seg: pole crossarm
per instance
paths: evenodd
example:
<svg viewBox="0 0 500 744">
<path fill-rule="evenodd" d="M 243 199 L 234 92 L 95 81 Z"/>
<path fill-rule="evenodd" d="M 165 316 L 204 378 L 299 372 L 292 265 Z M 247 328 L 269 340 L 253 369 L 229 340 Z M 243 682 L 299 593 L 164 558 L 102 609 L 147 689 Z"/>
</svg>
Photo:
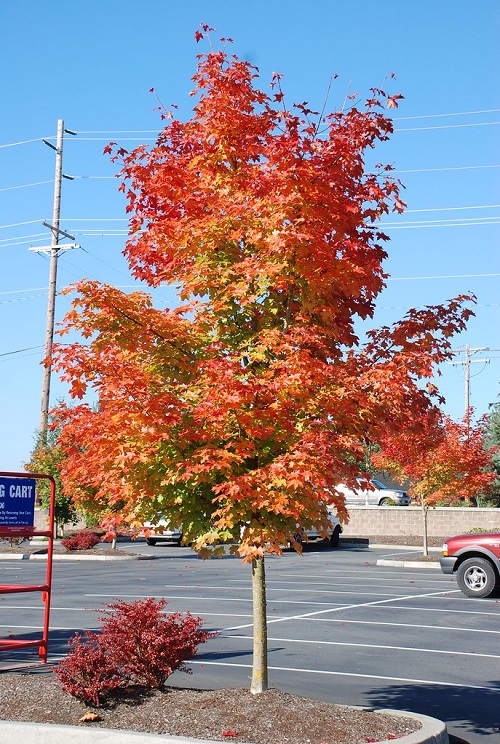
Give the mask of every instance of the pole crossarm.
<svg viewBox="0 0 500 744">
<path fill-rule="evenodd" d="M 58 227 L 55 226 L 45 221 L 41 222 L 44 226 L 57 233 L 57 235 L 62 235 L 68 238 L 68 239 L 75 240 L 75 237 L 66 232 Z"/>
<path fill-rule="evenodd" d="M 452 352 L 456 354 L 461 353 L 465 353 L 465 361 L 453 361 L 448 363 L 451 365 L 465 365 L 465 414 L 468 414 L 470 406 L 470 365 L 473 363 L 489 363 L 490 359 L 485 358 L 475 359 L 471 359 L 471 355 L 483 351 L 488 351 L 490 347 L 479 347 L 473 348 L 466 344 L 465 348 L 457 349 L 453 349 Z"/>
</svg>

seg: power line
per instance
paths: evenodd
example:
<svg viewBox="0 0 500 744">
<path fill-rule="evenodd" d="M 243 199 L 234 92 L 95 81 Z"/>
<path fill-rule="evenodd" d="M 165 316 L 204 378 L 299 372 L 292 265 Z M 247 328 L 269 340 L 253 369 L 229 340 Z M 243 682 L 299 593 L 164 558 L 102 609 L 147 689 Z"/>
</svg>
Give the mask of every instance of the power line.
<svg viewBox="0 0 500 744">
<path fill-rule="evenodd" d="M 495 217 L 490 219 L 477 222 L 444 222 L 440 224 L 431 224 L 423 222 L 422 224 L 396 225 L 396 224 L 387 225 L 381 222 L 379 226 L 385 230 L 414 229 L 426 229 L 439 228 L 462 227 L 466 227 L 492 225 L 500 224 L 500 217 Z"/>
<path fill-rule="evenodd" d="M 493 121 L 489 122 L 477 122 L 456 124 L 436 125 L 428 126 L 424 127 L 394 128 L 394 132 L 403 132 L 424 131 L 457 128 L 468 128 L 472 127 L 496 125 L 500 124 L 500 121 Z M 139 141 L 143 142 L 148 141 L 156 141 L 158 137 L 146 137 L 142 138 L 136 137 L 130 137 L 128 136 L 123 138 L 123 141 Z M 77 142 L 90 141 L 108 141 L 108 137 L 79 137 Z M 157 134 L 158 136 L 158 130 L 155 130 Z"/>
<path fill-rule="evenodd" d="M 490 204 L 488 205 L 470 205 L 446 207 L 439 207 L 412 209 L 406 209 L 404 214 L 428 212 L 457 211 L 476 209 L 487 209 L 500 208 L 500 204 Z M 86 218 L 65 217 L 65 222 L 126 222 L 130 219 L 127 217 L 114 218 L 104 217 L 84 217 Z M 0 229 L 22 226 L 29 224 L 43 223 L 42 219 L 33 220 L 14 223 L 4 225 L 0 225 Z"/>
<path fill-rule="evenodd" d="M 482 126 L 495 125 L 500 124 L 500 121 L 495 121 L 491 122 L 487 122 L 465 123 L 459 124 L 437 125 L 426 127 L 400 128 L 394 128 L 394 132 L 426 131 L 431 130 L 447 129 L 456 128 L 465 128 Z"/>
<path fill-rule="evenodd" d="M 13 227 L 22 226 L 29 224 L 34 224 L 43 222 L 42 221 L 42 219 L 36 219 L 38 220 L 33 220 L 14 223 L 4 225 L 0 225 L 0 229 L 4 229 Z"/>
<path fill-rule="evenodd" d="M 46 234 L 44 233 L 36 233 L 38 234 L 33 234 L 16 236 L 15 240 L 21 240 L 25 238 L 35 238 L 40 236 L 44 236 L 45 238 Z M 0 244 L 9 241 L 10 241 L 14 238 L 7 238 L 3 239 L 0 239 Z"/>
<path fill-rule="evenodd" d="M 0 149 L 12 147 L 20 145 L 28 144 L 29 143 L 42 141 L 45 139 L 53 139 L 53 136 L 49 137 L 44 137 L 46 138 L 41 137 L 12 143 L 2 144 L 0 145 Z"/>
<path fill-rule="evenodd" d="M 401 170 L 392 170 L 391 174 L 412 173 L 439 172 L 454 171 L 481 169 L 500 168 L 500 165 L 495 164 L 490 165 L 464 166 L 447 167 L 433 168 L 411 169 Z"/>
<path fill-rule="evenodd" d="M 0 249 L 4 248 L 21 246 L 26 245 L 33 245 L 36 243 L 45 242 L 46 237 L 42 238 L 37 238 L 30 240 L 22 240 L 18 241 L 10 239 L 10 242 L 4 242 L 1 246 L 0 244 Z"/>
<path fill-rule="evenodd" d="M 481 115 L 491 113 L 496 113 L 500 111 L 498 108 L 480 110 L 418 115 L 397 117 L 393 117 L 393 121 L 402 121 L 460 116 Z M 125 130 L 111 129 L 113 130 L 81 130 L 78 134 L 104 134 L 108 135 L 123 134 L 158 134 L 159 129 L 145 130 L 139 129 Z M 56 138 L 52 135 L 40 137 L 10 143 L 0 144 L 0 149 L 8 148 L 45 140 L 52 140 Z M 486 122 L 483 124 L 494 123 L 499 122 Z M 410 130 L 398 130 L 401 131 L 412 131 Z"/>
<path fill-rule="evenodd" d="M 500 111 L 500 109 L 490 109 L 488 110 L 468 111 L 462 112 L 458 112 L 435 114 L 420 115 L 403 117 L 394 117 L 394 120 L 402 121 L 403 120 L 409 120 L 431 118 L 435 118 L 455 116 L 466 115 L 476 115 L 490 113 L 495 113 Z"/>
<path fill-rule="evenodd" d="M 451 275 L 422 276 L 404 277 L 388 277 L 385 281 L 395 281 L 418 280 L 433 280 L 461 278 L 471 278 L 494 277 L 500 276 L 500 273 L 483 273 L 481 274 L 473 274 Z"/>
<path fill-rule="evenodd" d="M 458 207 L 449 207 L 431 208 L 411 209 L 405 210 L 405 214 L 408 213 L 426 212 L 447 211 L 458 211 L 472 209 L 480 209 L 499 208 L 500 204 L 495 204 L 491 205 L 470 205 Z"/>
<path fill-rule="evenodd" d="M 463 218 L 449 218 L 435 219 L 413 220 L 405 221 L 404 224 L 410 225 L 431 224 L 447 222 L 454 223 L 476 223 L 488 219 L 496 219 L 500 218 L 497 214 L 491 216 L 487 216 Z M 385 226 L 392 225 L 401 224 L 401 222 L 387 222 L 381 221 L 380 224 Z"/>
<path fill-rule="evenodd" d="M 1 353 L 0 356 L 1 357 L 9 356 L 21 353 L 28 351 L 42 349 L 44 348 L 42 344 L 41 346 L 28 347 L 23 349 L 18 350 L 9 352 Z"/>
<path fill-rule="evenodd" d="M 27 288 L 19 290 L 12 290 L 4 291 L 0 292 L 0 295 L 16 294 L 24 292 L 46 291 L 49 288 L 45 287 L 40 287 L 42 288 Z"/>
<path fill-rule="evenodd" d="M 46 295 L 44 294 L 41 293 L 37 294 L 10 299 L 8 300 L 0 301 L 0 305 L 7 304 L 9 304 L 39 297 L 43 297 Z"/>
<path fill-rule="evenodd" d="M 500 164 L 493 164 L 489 165 L 456 166 L 433 168 L 403 169 L 391 170 L 392 174 L 416 173 L 437 172 L 444 172 L 470 170 L 487 169 L 493 169 L 500 168 Z M 42 181 L 0 188 L 0 192 L 15 190 L 53 183 L 53 179 Z M 116 180 L 118 176 L 116 175 L 103 176 L 89 175 L 72 175 L 71 180 Z"/>
<path fill-rule="evenodd" d="M 0 188 L 0 192 L 13 190 L 31 187 L 55 182 L 51 179 L 49 180 L 14 186 Z"/>
</svg>

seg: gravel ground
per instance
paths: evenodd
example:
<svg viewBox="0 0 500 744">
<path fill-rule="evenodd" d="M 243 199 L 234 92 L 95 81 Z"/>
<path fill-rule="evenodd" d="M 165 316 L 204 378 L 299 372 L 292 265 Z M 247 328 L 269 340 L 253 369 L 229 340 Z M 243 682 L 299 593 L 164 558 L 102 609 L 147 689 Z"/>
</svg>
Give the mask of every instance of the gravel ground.
<svg viewBox="0 0 500 744">
<path fill-rule="evenodd" d="M 63 691 L 53 675 L 38 674 L 2 673 L 0 677 L 0 710 L 3 719 L 35 722 L 123 729 L 161 734 L 180 735 L 220 741 L 247 742 L 254 744 L 303 744 L 308 741 L 317 744 L 357 744 L 402 737 L 418 729 L 420 725 L 414 720 L 312 700 L 271 689 L 259 695 L 253 695 L 246 689 L 224 689 L 213 691 L 172 688 L 153 692 L 134 690 L 114 699 L 108 707 L 94 711 Z M 82 723 L 81 718 L 90 712 L 98 715 L 95 721 Z"/>
</svg>

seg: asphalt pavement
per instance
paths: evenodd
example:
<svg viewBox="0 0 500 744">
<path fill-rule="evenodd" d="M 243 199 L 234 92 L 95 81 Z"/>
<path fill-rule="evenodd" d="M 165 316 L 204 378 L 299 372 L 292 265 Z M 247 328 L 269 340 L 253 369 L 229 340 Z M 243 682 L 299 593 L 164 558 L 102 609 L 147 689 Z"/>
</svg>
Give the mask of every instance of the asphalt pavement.
<svg viewBox="0 0 500 744">
<path fill-rule="evenodd" d="M 336 703 L 414 712 L 443 720 L 451 733 L 472 744 L 500 741 L 499 633 L 500 603 L 490 600 L 472 600 L 463 596 L 452 579 L 431 566 L 405 568 L 396 559 L 419 552 L 406 548 L 343 545 L 338 551 L 318 546 L 307 547 L 302 558 L 293 553 L 267 560 L 267 580 L 270 684 L 292 693 Z M 164 546 L 148 547 L 144 542 L 127 546 L 128 551 L 155 559 L 100 562 L 55 561 L 51 619 L 50 661 L 57 662 L 67 651 L 67 639 L 76 629 L 97 629 L 96 615 L 88 611 L 116 598 L 127 600 L 147 596 L 166 597 L 169 611 L 188 611 L 205 618 L 205 626 L 221 633 L 192 663 L 193 676 L 174 674 L 170 684 L 210 689 L 247 686 L 251 668 L 252 617 L 250 568 L 234 558 L 201 562 L 189 549 Z M 35 632 L 39 607 L 32 596 L 27 602 L 11 595 L 2 604 L 2 635 Z M 44 569 L 43 560 L 1 561 L 0 570 L 14 581 L 35 581 Z M 396 561 L 396 565 L 376 565 L 382 560 Z"/>
</svg>

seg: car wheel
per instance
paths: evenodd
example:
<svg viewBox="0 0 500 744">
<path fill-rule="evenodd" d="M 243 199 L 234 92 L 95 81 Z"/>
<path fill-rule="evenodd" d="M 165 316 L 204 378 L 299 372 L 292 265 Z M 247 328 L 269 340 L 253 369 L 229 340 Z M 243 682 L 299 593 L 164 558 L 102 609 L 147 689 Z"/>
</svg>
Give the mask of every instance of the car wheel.
<svg viewBox="0 0 500 744">
<path fill-rule="evenodd" d="M 179 547 L 182 545 L 183 535 L 181 535 L 181 536 L 178 540 L 176 544 L 177 544 L 178 548 Z"/>
<path fill-rule="evenodd" d="M 384 506 L 389 504 L 390 503 L 390 499 L 386 498 L 382 498 L 379 502 L 379 506 Z"/>
<path fill-rule="evenodd" d="M 148 538 L 146 539 L 147 545 L 151 546 L 155 546 L 157 542 L 157 540 L 153 538 Z"/>
<path fill-rule="evenodd" d="M 303 539 L 301 534 L 297 532 L 294 536 L 295 543 L 299 545 L 303 545 Z M 291 551 L 295 551 L 296 549 L 294 545 L 290 539 L 286 547 L 286 550 Z"/>
<path fill-rule="evenodd" d="M 337 548 L 339 545 L 339 540 L 341 532 L 340 527 L 336 526 L 333 532 L 330 537 L 329 544 L 330 548 Z"/>
<path fill-rule="evenodd" d="M 462 562 L 457 570 L 457 583 L 462 592 L 469 597 L 477 597 L 481 598 L 490 596 L 495 590 L 498 582 L 498 578 L 494 568 L 490 561 L 485 558 L 473 557 Z"/>
</svg>

